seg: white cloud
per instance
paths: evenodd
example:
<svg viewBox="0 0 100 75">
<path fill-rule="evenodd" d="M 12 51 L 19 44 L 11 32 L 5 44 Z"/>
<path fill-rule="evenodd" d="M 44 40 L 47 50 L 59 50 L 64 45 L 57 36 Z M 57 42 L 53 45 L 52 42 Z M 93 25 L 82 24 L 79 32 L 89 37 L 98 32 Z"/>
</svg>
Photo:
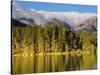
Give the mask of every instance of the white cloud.
<svg viewBox="0 0 100 75">
<path fill-rule="evenodd" d="M 35 11 L 35 9 L 33 8 L 29 9 L 32 11 Z"/>
</svg>

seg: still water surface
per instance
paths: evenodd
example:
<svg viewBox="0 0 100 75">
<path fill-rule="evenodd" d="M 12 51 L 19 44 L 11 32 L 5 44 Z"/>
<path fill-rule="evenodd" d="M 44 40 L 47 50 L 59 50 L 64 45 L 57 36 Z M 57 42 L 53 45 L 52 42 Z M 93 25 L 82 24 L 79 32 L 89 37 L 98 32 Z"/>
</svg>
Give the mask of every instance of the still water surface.
<svg viewBox="0 0 100 75">
<path fill-rule="evenodd" d="M 36 73 L 51 72 L 68 71 L 83 70 L 90 70 L 95 69 L 97 68 L 96 63 L 97 65 L 96 55 L 94 54 L 89 53 L 91 54 L 83 54 L 79 55 L 73 54 L 74 55 L 68 54 L 63 55 L 61 54 L 50 54 L 52 55 L 48 54 L 45 55 L 41 54 L 37 54 L 25 55 L 21 54 L 13 55 L 12 58 L 12 73 L 15 74 L 21 74 Z"/>
</svg>

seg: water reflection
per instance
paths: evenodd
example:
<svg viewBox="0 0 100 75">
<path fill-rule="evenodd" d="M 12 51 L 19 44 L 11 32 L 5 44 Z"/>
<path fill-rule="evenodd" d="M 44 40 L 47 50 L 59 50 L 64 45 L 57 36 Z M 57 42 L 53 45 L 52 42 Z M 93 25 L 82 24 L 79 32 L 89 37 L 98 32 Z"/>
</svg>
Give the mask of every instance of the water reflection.
<svg viewBox="0 0 100 75">
<path fill-rule="evenodd" d="M 80 70 L 82 65 L 83 65 L 83 59 L 81 54 L 81 56 L 73 55 L 74 56 L 69 55 L 68 58 L 69 56 L 68 62 L 66 66 L 66 70 L 68 71 L 75 70 Z"/>
<path fill-rule="evenodd" d="M 96 69 L 97 65 L 96 67 L 96 55 L 94 54 L 84 54 L 80 55 L 72 54 L 74 55 L 68 54 L 64 55 L 60 54 L 44 54 L 46 55 L 42 54 L 35 54 L 27 55 L 19 53 L 19 54 L 12 56 L 12 73 L 17 74 L 21 74 L 36 73 L 48 72 L 52 72 L 67 71 L 82 70 Z"/>
</svg>

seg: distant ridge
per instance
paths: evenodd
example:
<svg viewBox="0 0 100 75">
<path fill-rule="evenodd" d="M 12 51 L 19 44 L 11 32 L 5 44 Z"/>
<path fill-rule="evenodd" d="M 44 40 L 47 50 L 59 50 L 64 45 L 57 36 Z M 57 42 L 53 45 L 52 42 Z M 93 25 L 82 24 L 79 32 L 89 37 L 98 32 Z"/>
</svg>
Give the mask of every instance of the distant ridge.
<svg viewBox="0 0 100 75">
<path fill-rule="evenodd" d="M 13 1 L 12 6 L 12 18 L 14 22 L 16 21 L 21 23 L 23 24 L 22 27 L 25 23 L 25 26 L 31 26 L 35 24 L 38 25 L 47 25 L 48 23 L 52 23 L 60 25 L 60 24 L 64 24 L 64 26 L 69 28 L 75 31 L 85 31 L 83 30 L 88 31 L 93 31 L 91 32 L 96 31 L 97 31 L 97 15 L 94 13 L 87 13 L 71 12 L 54 12 L 42 11 L 38 11 L 29 9 L 25 9 L 21 7 L 18 3 L 14 3 Z M 17 25 L 19 26 L 22 24 Z"/>
</svg>

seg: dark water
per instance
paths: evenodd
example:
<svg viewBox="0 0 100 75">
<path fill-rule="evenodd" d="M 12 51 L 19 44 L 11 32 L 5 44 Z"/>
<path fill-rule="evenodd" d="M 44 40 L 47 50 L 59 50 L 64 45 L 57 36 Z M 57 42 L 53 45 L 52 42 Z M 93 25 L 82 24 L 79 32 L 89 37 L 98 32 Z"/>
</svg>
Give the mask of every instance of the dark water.
<svg viewBox="0 0 100 75">
<path fill-rule="evenodd" d="M 55 72 L 68 71 L 83 70 L 87 70 L 96 69 L 97 65 L 96 67 L 97 63 L 96 65 L 97 61 L 96 63 L 97 59 L 96 61 L 96 55 L 94 54 L 88 53 L 90 54 L 71 54 L 73 55 L 69 54 L 64 54 L 66 55 L 58 54 L 50 54 L 52 55 L 48 54 L 45 55 L 41 54 L 33 54 L 31 53 L 30 55 L 26 54 L 17 54 L 12 56 L 12 73 L 15 74 L 21 74 L 36 73 L 51 72 Z"/>
</svg>

